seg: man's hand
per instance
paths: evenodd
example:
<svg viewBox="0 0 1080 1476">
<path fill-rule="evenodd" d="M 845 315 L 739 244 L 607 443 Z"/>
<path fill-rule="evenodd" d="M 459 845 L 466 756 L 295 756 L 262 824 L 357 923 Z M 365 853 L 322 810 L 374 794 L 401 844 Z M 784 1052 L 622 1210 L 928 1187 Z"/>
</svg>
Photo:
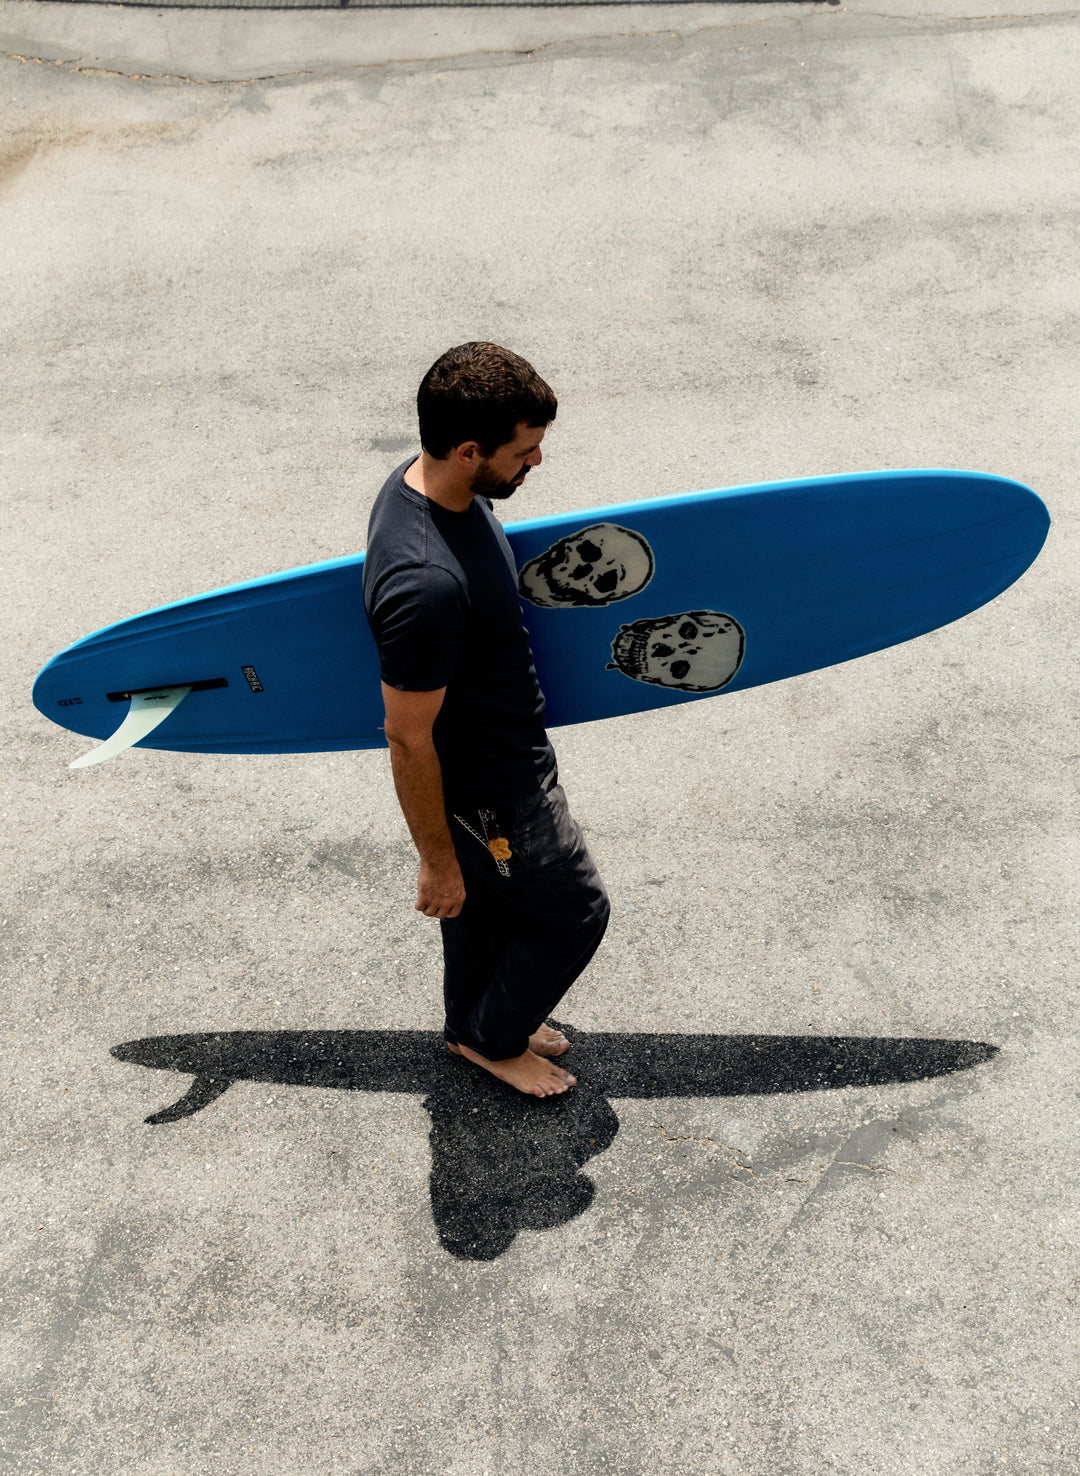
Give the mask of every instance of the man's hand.
<svg viewBox="0 0 1080 1476">
<path fill-rule="evenodd" d="M 445 689 L 428 692 L 401 692 L 383 683 L 383 694 L 386 713 L 385 733 L 389 744 L 395 785 L 401 807 L 420 856 L 416 910 L 431 918 L 454 918 L 460 913 L 465 899 L 465 887 L 447 824 L 442 787 L 441 770 L 432 738 L 432 728 L 445 694 Z"/>
<path fill-rule="evenodd" d="M 421 861 L 418 881 L 416 910 L 430 918 L 454 918 L 460 914 L 465 898 L 465 888 L 462 875 L 455 857 L 448 862 L 443 860 L 434 865 Z"/>
</svg>

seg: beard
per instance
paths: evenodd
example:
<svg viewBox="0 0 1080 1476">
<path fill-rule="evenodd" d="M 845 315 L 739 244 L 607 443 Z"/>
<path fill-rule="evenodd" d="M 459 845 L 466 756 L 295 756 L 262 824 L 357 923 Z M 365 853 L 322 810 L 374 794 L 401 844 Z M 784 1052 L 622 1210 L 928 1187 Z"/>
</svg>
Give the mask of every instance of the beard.
<svg viewBox="0 0 1080 1476">
<path fill-rule="evenodd" d="M 517 479 L 506 483 L 490 470 L 486 460 L 478 468 L 471 485 L 471 491 L 475 494 L 484 496 L 494 500 L 506 500 L 513 496 L 522 484 L 528 468 L 524 469 Z"/>
</svg>

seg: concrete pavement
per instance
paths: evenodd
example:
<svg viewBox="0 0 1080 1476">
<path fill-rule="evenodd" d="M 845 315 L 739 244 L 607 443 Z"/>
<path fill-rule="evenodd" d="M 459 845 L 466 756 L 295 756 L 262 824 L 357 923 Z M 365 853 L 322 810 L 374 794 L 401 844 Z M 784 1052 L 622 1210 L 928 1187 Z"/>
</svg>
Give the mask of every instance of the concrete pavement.
<svg viewBox="0 0 1080 1476">
<path fill-rule="evenodd" d="M 810 1476 L 1072 1476 L 1078 1463 L 1075 677 L 1078 103 L 1080 31 L 1074 11 L 983 16 L 802 6 L 636 11 L 188 14 L 6 2 L 2 80 L 4 607 L 4 1186 L 2 1461 L 22 1473 L 381 1473 Z M 560 393 L 561 410 L 518 516 L 774 477 L 903 465 L 967 466 L 1019 477 L 1044 495 L 1056 520 L 1044 553 L 1021 582 L 984 610 L 917 642 L 793 682 L 555 735 L 565 784 L 610 886 L 616 912 L 605 947 L 558 1014 L 574 1035 L 582 1087 L 550 1113 L 508 1100 L 438 1055 L 438 939 L 411 909 L 412 857 L 381 753 L 237 759 L 133 752 L 97 771 L 67 772 L 82 743 L 29 705 L 32 675 L 61 645 L 111 620 L 224 582 L 359 548 L 376 487 L 413 441 L 412 396 L 423 369 L 451 342 L 491 336 L 527 354 Z"/>
</svg>

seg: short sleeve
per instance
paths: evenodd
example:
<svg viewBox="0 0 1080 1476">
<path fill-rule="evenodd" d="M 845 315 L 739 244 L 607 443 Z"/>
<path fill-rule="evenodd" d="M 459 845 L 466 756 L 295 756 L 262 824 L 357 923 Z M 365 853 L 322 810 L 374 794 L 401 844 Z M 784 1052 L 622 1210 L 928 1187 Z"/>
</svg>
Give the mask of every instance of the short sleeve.
<svg viewBox="0 0 1080 1476">
<path fill-rule="evenodd" d="M 433 691 L 447 686 L 454 674 L 467 607 L 466 595 L 451 572 L 430 564 L 397 569 L 380 582 L 367 613 L 379 653 L 382 681 L 401 691 Z"/>
</svg>

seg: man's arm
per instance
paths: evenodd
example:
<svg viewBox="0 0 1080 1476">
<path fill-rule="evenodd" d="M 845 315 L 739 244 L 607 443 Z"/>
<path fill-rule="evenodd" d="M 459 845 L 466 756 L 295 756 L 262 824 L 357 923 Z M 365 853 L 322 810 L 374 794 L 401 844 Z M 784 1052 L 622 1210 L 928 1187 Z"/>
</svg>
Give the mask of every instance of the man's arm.
<svg viewBox="0 0 1080 1476">
<path fill-rule="evenodd" d="M 453 918 L 459 914 L 465 899 L 465 887 L 446 822 L 441 770 L 432 735 L 433 724 L 443 702 L 446 688 L 425 692 L 400 691 L 384 682 L 381 686 L 386 716 L 384 732 L 389 745 L 396 794 L 420 858 L 416 910 L 431 918 Z"/>
</svg>

